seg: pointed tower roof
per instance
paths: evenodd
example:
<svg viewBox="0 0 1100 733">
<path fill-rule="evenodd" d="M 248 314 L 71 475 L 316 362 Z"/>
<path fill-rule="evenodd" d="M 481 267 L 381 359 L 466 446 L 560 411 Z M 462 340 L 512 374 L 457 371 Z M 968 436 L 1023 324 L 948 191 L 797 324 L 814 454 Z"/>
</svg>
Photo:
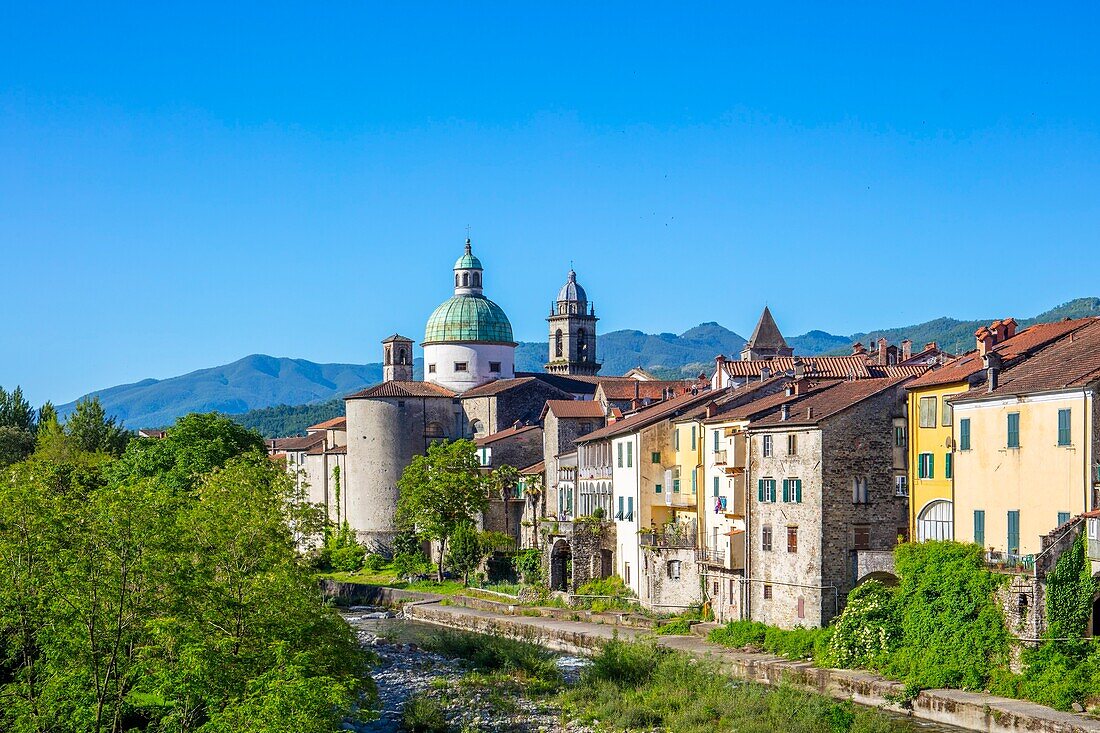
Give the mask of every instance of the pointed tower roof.
<svg viewBox="0 0 1100 733">
<path fill-rule="evenodd" d="M 767 306 L 765 306 L 761 316 L 746 346 L 755 350 L 772 350 L 789 349 L 788 345 L 778 328 Z"/>
</svg>

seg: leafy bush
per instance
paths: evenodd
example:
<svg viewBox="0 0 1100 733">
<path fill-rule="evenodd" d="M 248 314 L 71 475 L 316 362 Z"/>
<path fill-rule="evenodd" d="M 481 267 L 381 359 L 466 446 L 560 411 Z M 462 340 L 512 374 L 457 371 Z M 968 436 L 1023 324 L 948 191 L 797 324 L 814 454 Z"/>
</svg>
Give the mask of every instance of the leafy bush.
<svg viewBox="0 0 1100 733">
<path fill-rule="evenodd" d="M 552 651 L 532 643 L 500 637 L 453 631 L 441 631 L 430 636 L 423 644 L 425 649 L 450 657 L 465 659 L 479 670 L 489 672 L 502 672 L 524 676 L 557 686 L 562 680 L 561 672 L 557 665 L 556 656 Z"/>
<path fill-rule="evenodd" d="M 377 553 L 370 553 L 365 556 L 363 563 L 363 569 L 372 572 L 377 572 L 383 568 L 386 562 L 384 557 Z"/>
<path fill-rule="evenodd" d="M 768 626 L 760 622 L 744 620 L 730 622 L 723 626 L 712 630 L 708 636 L 709 641 L 733 648 L 742 648 L 750 646 L 762 647 L 767 634 Z"/>
<path fill-rule="evenodd" d="M 612 640 L 604 644 L 582 676 L 582 684 L 608 682 L 631 686 L 647 682 L 657 669 L 661 656 L 669 653 L 650 642 L 628 642 L 618 639 L 616 635 Z"/>
<path fill-rule="evenodd" d="M 410 698 L 403 708 L 401 717 L 403 729 L 409 733 L 446 733 L 449 729 L 443 707 L 436 701 L 423 695 L 417 695 Z"/>
<path fill-rule="evenodd" d="M 678 618 L 660 626 L 655 629 L 655 633 L 659 635 L 687 635 L 691 633 L 691 625 L 689 620 L 684 618 Z"/>
<path fill-rule="evenodd" d="M 542 565 L 541 552 L 537 549 L 525 549 L 515 554 L 512 560 L 515 571 L 517 575 L 525 584 L 534 585 L 538 584 L 542 579 Z"/>
<path fill-rule="evenodd" d="M 350 545 L 336 548 L 328 552 L 328 563 L 332 570 L 346 572 L 354 572 L 359 570 L 363 567 L 365 552 L 364 548 L 358 545 Z"/>
<path fill-rule="evenodd" d="M 894 594 L 888 587 L 876 581 L 869 581 L 851 591 L 844 611 L 836 622 L 826 658 L 828 665 L 846 668 L 862 667 L 872 669 L 880 668 L 887 661 L 887 657 L 900 641 L 901 631 Z"/>
<path fill-rule="evenodd" d="M 984 568 L 981 548 L 976 545 L 950 542 L 926 542 L 900 545 L 895 551 L 896 567 L 900 580 L 896 593 L 901 639 L 896 651 L 883 662 L 883 671 L 905 682 L 912 689 L 934 688 L 983 689 L 997 668 L 1006 665 L 1008 654 L 1008 637 L 1002 613 L 993 596 L 1003 579 Z"/>
<path fill-rule="evenodd" d="M 414 553 L 404 553 L 396 555 L 392 563 L 392 566 L 398 578 L 405 579 L 413 576 L 427 574 L 431 569 L 431 565 L 421 552 Z"/>
<path fill-rule="evenodd" d="M 782 629 L 753 621 L 734 621 L 711 631 L 708 638 L 712 642 L 735 648 L 742 648 L 750 646 L 759 647 L 770 653 L 796 660 L 811 658 L 817 660 L 823 659 L 832 630 L 825 629 L 797 627 L 789 630 Z"/>
</svg>

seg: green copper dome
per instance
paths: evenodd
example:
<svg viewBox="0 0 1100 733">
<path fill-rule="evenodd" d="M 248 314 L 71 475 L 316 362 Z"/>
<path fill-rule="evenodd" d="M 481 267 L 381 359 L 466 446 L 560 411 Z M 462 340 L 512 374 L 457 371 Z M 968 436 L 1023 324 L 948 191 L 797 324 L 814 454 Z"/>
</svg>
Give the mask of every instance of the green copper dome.
<svg viewBox="0 0 1100 733">
<path fill-rule="evenodd" d="M 468 237 L 465 244 L 465 253 L 456 261 L 453 270 L 467 269 L 483 269 L 481 261 L 477 257 L 472 254 L 471 242 Z"/>
<path fill-rule="evenodd" d="M 514 344 L 512 328 L 508 319 L 503 310 L 495 303 L 482 296 L 476 295 L 455 295 L 436 308 L 427 322 L 424 344 L 447 342 L 484 342 Z"/>
</svg>

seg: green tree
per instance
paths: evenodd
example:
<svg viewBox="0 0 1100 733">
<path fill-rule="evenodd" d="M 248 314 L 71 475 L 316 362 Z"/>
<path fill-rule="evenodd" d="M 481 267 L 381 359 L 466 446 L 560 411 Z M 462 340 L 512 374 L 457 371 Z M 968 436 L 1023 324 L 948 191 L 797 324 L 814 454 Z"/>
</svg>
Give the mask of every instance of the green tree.
<svg viewBox="0 0 1100 733">
<path fill-rule="evenodd" d="M 81 451 L 104 453 L 115 456 L 121 456 L 132 435 L 118 421 L 114 416 L 108 417 L 97 396 L 79 401 L 74 411 L 65 421 L 64 430 L 76 449 Z"/>
<path fill-rule="evenodd" d="M 37 425 L 35 412 L 23 396 L 21 388 L 17 386 L 11 393 L 0 387 L 0 468 L 26 459 L 34 451 L 35 435 Z"/>
<path fill-rule="evenodd" d="M 476 571 L 484 557 L 484 553 L 477 530 L 471 525 L 464 524 L 456 528 L 451 539 L 448 555 L 448 565 L 456 572 L 462 575 L 464 585 L 469 585 L 469 575 Z"/>
<path fill-rule="evenodd" d="M 520 480 L 519 470 L 513 466 L 506 464 L 502 464 L 492 471 L 490 478 L 490 483 L 496 494 L 504 504 L 504 517 L 505 525 L 504 530 L 506 534 L 510 534 L 509 519 L 509 513 L 507 503 L 509 499 L 514 497 Z"/>
<path fill-rule="evenodd" d="M 474 443 L 468 439 L 452 442 L 442 441 L 431 445 L 426 455 L 416 456 L 406 469 L 398 483 L 399 493 L 397 520 L 402 528 L 414 531 L 421 536 L 439 543 L 440 562 L 437 571 L 437 580 L 442 581 L 448 541 L 459 526 L 472 524 L 477 515 L 487 507 L 487 495 L 483 479 L 479 474 L 479 464 Z"/>
</svg>

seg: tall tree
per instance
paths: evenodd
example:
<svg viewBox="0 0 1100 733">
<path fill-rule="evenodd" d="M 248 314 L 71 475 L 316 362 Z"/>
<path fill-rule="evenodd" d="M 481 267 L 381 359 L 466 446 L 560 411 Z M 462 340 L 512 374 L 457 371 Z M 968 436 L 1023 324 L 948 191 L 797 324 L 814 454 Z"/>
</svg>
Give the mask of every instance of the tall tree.
<svg viewBox="0 0 1100 733">
<path fill-rule="evenodd" d="M 452 442 L 442 441 L 431 445 L 426 455 L 416 456 L 406 469 L 398 483 L 399 494 L 397 517 L 399 526 L 415 532 L 424 538 L 438 542 L 440 562 L 437 571 L 437 580 L 442 581 L 448 541 L 459 526 L 473 524 L 477 515 L 487 507 L 487 493 L 484 480 L 479 473 L 479 464 L 475 444 L 467 439 Z"/>
<path fill-rule="evenodd" d="M 506 464 L 502 464 L 492 471 L 490 478 L 490 482 L 503 504 L 503 512 L 505 525 L 504 530 L 505 534 L 510 535 L 508 501 L 515 496 L 516 487 L 520 479 L 519 471 L 516 467 Z"/>
<path fill-rule="evenodd" d="M 26 459 L 34 451 L 35 432 L 37 424 L 35 412 L 23 395 L 21 389 L 18 385 L 11 393 L 0 387 L 0 468 Z"/>
<path fill-rule="evenodd" d="M 74 412 L 67 417 L 64 428 L 66 434 L 77 450 L 102 453 L 117 456 L 122 454 L 132 434 L 123 427 L 114 416 L 108 417 L 97 396 L 78 401 Z"/>
</svg>

